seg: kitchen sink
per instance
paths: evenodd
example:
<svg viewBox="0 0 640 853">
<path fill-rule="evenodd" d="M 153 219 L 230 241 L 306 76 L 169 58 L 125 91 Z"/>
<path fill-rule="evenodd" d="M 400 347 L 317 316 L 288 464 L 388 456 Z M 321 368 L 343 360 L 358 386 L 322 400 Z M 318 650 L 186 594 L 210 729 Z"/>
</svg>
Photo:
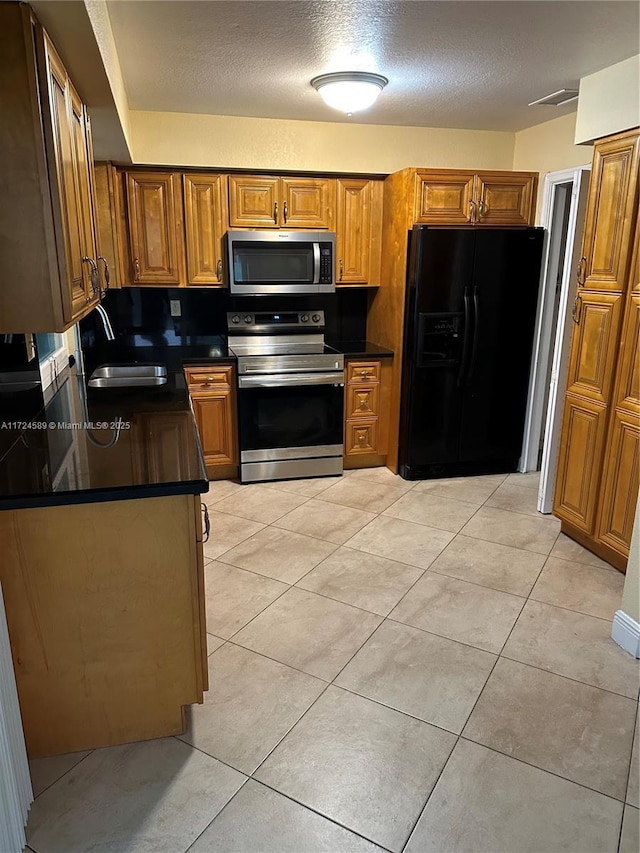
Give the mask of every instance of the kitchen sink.
<svg viewBox="0 0 640 853">
<path fill-rule="evenodd" d="M 94 388 L 115 388 L 157 386 L 167 384 L 167 366 L 156 364 L 119 365 L 103 365 L 93 370 L 87 386 Z"/>
</svg>

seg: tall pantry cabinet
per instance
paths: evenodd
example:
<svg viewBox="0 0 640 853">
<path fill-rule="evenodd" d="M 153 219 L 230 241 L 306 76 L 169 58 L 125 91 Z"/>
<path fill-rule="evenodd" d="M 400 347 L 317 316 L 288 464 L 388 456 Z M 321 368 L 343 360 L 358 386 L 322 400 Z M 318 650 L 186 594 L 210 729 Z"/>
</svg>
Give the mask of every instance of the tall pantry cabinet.
<svg viewBox="0 0 640 853">
<path fill-rule="evenodd" d="M 640 153 L 640 131 L 636 129 L 597 141 L 595 147 L 576 298 L 573 310 L 574 328 L 569 362 L 553 513 L 561 519 L 564 532 L 621 570 L 625 571 L 637 500 L 640 436 L 640 363 L 638 349 L 640 306 L 639 259 L 640 225 L 638 216 Z"/>
</svg>

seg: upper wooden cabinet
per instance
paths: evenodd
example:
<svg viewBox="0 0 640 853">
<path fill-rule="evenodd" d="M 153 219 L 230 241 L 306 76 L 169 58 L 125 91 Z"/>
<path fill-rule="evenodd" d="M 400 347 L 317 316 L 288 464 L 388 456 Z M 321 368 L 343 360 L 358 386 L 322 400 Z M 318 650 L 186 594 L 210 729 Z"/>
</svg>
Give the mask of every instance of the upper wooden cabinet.
<svg viewBox="0 0 640 853">
<path fill-rule="evenodd" d="M 610 137 L 595 146 L 583 240 L 583 255 L 578 273 L 578 284 L 588 290 L 624 291 L 631 256 L 633 228 L 636 214 L 638 178 L 640 167 L 640 139 L 637 133 L 626 133 Z"/>
<path fill-rule="evenodd" d="M 490 226 L 513 225 L 534 225 L 536 173 L 512 172 L 488 172 L 476 173 L 469 171 L 445 170 L 418 170 L 415 177 L 415 202 L 414 219 L 415 223 L 450 225 L 485 225 Z"/>
<path fill-rule="evenodd" d="M 127 205 L 129 217 L 131 260 L 133 282 L 137 285 L 156 285 L 179 286 L 184 279 L 184 246 L 180 174 L 159 172 L 126 172 Z"/>
<path fill-rule="evenodd" d="M 187 265 L 187 284 L 192 285 L 224 286 L 224 252 L 223 239 L 227 228 L 228 216 L 226 196 L 226 176 L 215 174 L 196 174 L 191 173 L 183 175 Z"/>
<path fill-rule="evenodd" d="M 229 180 L 229 223 L 232 228 L 251 228 L 328 229 L 332 227 L 335 202 L 335 181 L 331 179 L 302 177 L 298 178 L 245 175 L 230 175 Z"/>
<path fill-rule="evenodd" d="M 99 273 L 92 176 L 93 157 L 87 112 L 50 40 L 24 3 L 0 3 L 0 111 L 3 116 L 2 200 L 0 222 L 3 244 L 0 254 L 0 333 L 63 331 L 94 307 L 98 300 L 104 266 Z"/>
<path fill-rule="evenodd" d="M 336 206 L 336 282 L 338 286 L 349 285 L 378 285 L 380 281 L 381 230 L 383 182 L 364 179 L 337 179 L 336 184 L 337 195 Z"/>
</svg>

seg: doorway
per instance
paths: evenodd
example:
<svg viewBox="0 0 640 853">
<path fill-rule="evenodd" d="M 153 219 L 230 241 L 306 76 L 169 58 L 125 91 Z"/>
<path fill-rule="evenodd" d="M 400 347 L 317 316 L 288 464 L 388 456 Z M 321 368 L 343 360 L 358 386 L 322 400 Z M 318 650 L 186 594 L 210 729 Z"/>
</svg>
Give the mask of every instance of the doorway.
<svg viewBox="0 0 640 853">
<path fill-rule="evenodd" d="M 541 283 L 538 306 L 522 455 L 519 468 L 522 472 L 541 470 L 538 506 L 539 512 L 550 513 L 552 508 L 564 395 L 572 330 L 571 305 L 575 295 L 576 282 L 574 272 L 579 262 L 589 181 L 590 166 L 546 174 L 544 188 L 542 225 L 546 230 Z"/>
</svg>

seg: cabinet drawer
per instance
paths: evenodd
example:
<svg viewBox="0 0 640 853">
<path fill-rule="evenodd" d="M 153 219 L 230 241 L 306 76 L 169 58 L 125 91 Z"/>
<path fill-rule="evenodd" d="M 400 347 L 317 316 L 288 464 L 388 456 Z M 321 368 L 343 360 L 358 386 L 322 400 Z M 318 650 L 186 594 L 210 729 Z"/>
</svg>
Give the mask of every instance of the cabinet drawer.
<svg viewBox="0 0 640 853">
<path fill-rule="evenodd" d="M 346 406 L 346 418 L 367 417 L 377 416 L 379 412 L 379 385 L 375 384 L 363 385 L 355 384 L 347 387 Z"/>
<path fill-rule="evenodd" d="M 378 432 L 378 418 L 372 418 L 368 420 L 361 419 L 347 420 L 346 424 L 345 447 L 345 455 L 353 455 L 377 452 Z"/>
<path fill-rule="evenodd" d="M 213 366 L 210 368 L 203 367 L 193 368 L 185 368 L 185 373 L 187 380 L 190 389 L 198 388 L 222 387 L 227 388 L 231 387 L 231 382 L 233 366 Z"/>
<path fill-rule="evenodd" d="M 349 361 L 347 367 L 347 383 L 365 383 L 378 382 L 380 378 L 381 365 L 379 361 Z"/>
</svg>

